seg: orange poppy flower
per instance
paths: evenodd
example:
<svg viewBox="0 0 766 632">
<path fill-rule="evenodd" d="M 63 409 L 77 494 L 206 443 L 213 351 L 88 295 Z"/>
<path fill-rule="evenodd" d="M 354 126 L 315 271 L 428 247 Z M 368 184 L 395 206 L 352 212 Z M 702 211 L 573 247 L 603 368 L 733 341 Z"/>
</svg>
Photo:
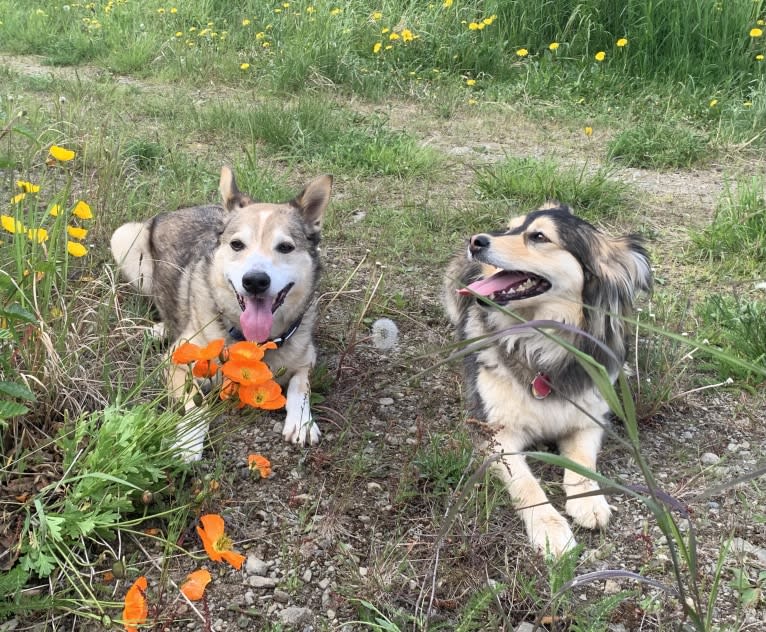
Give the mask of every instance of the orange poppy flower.
<svg viewBox="0 0 766 632">
<path fill-rule="evenodd" d="M 275 381 L 266 381 L 252 385 L 241 384 L 238 392 L 238 396 L 241 403 L 256 408 L 268 410 L 276 410 L 285 406 L 286 400 L 282 393 L 281 388 Z"/>
<path fill-rule="evenodd" d="M 127 632 L 137 632 L 137 626 L 145 622 L 148 615 L 148 607 L 145 594 L 147 587 L 147 580 L 145 576 L 139 576 L 126 593 L 122 618 Z"/>
<path fill-rule="evenodd" d="M 248 467 L 251 471 L 258 470 L 260 474 L 261 478 L 268 478 L 272 473 L 270 461 L 265 457 L 259 454 L 250 454 L 248 457 Z"/>
<path fill-rule="evenodd" d="M 186 364 L 197 361 L 204 360 L 211 360 L 217 358 L 222 352 L 224 345 L 224 339 L 216 339 L 203 348 L 191 342 L 186 342 L 177 347 L 172 356 L 172 362 L 176 364 Z"/>
<path fill-rule="evenodd" d="M 236 569 L 239 570 L 245 559 L 244 556 L 232 550 L 232 540 L 224 533 L 224 520 L 219 514 L 207 514 L 200 517 L 201 527 L 197 526 L 197 531 L 202 541 L 204 548 L 211 560 L 218 562 L 222 561 L 226 561 Z"/>
<path fill-rule="evenodd" d="M 241 341 L 230 346 L 228 350 L 230 360 L 246 364 L 253 363 L 262 360 L 266 350 L 272 349 L 276 349 L 277 345 L 272 341 L 263 344 L 259 344 L 251 341 Z"/>
<path fill-rule="evenodd" d="M 252 386 L 259 383 L 268 381 L 272 378 L 272 374 L 267 365 L 263 362 L 259 362 L 252 364 L 247 364 L 230 360 L 222 366 L 222 373 L 231 380 L 243 386 Z"/>
<path fill-rule="evenodd" d="M 210 573 L 204 569 L 200 569 L 189 574 L 186 582 L 182 585 L 180 589 L 184 596 L 193 601 L 199 601 L 204 595 L 205 589 L 207 585 L 212 580 Z"/>
<path fill-rule="evenodd" d="M 194 365 L 192 372 L 193 376 L 200 379 L 213 377 L 217 372 L 220 366 L 213 360 L 198 360 Z"/>
</svg>

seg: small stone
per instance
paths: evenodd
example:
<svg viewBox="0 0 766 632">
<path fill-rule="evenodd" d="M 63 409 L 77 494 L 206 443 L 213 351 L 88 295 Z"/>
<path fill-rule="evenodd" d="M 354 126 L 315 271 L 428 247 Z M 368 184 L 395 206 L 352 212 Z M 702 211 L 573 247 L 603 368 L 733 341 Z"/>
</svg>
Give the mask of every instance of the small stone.
<svg viewBox="0 0 766 632">
<path fill-rule="evenodd" d="M 710 452 L 707 452 L 701 455 L 700 460 L 701 464 L 705 466 L 709 466 L 716 465 L 720 461 L 720 457 L 714 453 Z"/>
<path fill-rule="evenodd" d="M 275 589 L 273 593 L 273 598 L 276 602 L 284 604 L 288 603 L 290 599 L 290 595 L 284 591 L 279 589 Z"/>
<path fill-rule="evenodd" d="M 256 575 L 265 576 L 269 568 L 269 564 L 252 554 L 247 556 L 247 560 L 245 566 L 246 573 L 249 575 Z"/>
<path fill-rule="evenodd" d="M 620 587 L 619 583 L 611 579 L 607 579 L 604 583 L 604 594 L 615 594 L 620 591 Z"/>
<path fill-rule="evenodd" d="M 256 588 L 274 588 L 278 583 L 276 579 L 272 578 L 254 575 L 248 578 L 248 583 L 251 587 Z"/>
<path fill-rule="evenodd" d="M 310 623 L 314 613 L 308 608 L 291 606 L 284 609 L 278 613 L 278 618 L 282 624 L 289 627 L 293 627 Z"/>
</svg>

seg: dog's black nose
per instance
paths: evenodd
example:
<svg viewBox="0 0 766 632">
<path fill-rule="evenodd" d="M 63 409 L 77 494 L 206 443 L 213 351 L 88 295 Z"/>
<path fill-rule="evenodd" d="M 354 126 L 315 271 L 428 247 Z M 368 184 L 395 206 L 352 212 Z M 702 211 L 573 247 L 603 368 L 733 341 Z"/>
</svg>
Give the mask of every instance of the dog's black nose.
<svg viewBox="0 0 766 632">
<path fill-rule="evenodd" d="M 251 294 L 257 294 L 262 293 L 268 290 L 270 286 L 270 276 L 264 272 L 250 272 L 242 277 L 242 283 L 244 290 Z"/>
<path fill-rule="evenodd" d="M 490 244 L 490 237 L 485 234 L 479 234 L 471 237 L 469 244 L 469 249 L 471 253 L 475 253 L 483 249 L 487 248 Z"/>
</svg>

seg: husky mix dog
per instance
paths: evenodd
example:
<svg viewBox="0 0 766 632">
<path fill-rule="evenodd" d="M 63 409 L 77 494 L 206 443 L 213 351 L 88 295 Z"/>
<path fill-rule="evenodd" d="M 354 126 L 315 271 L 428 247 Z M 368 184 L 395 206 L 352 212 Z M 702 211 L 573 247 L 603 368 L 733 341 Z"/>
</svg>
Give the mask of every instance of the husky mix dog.
<svg viewBox="0 0 766 632">
<path fill-rule="evenodd" d="M 267 351 L 264 359 L 286 390 L 286 416 L 283 432 L 285 440 L 295 443 L 317 443 L 320 433 L 309 410 L 309 373 L 317 358 L 312 333 L 316 312 L 315 296 L 320 270 L 318 251 L 322 219 L 331 194 L 332 176 L 322 176 L 312 181 L 292 200 L 285 203 L 261 203 L 240 192 L 230 169 L 223 166 L 220 179 L 221 205 L 198 206 L 162 213 L 142 223 L 133 222 L 122 225 L 111 237 L 111 250 L 123 276 L 139 291 L 151 298 L 162 320 L 161 330 L 172 342 L 170 351 L 186 340 L 203 346 L 216 339 L 274 342 L 278 348 Z M 187 428 L 180 431 L 178 444 L 187 460 L 201 459 L 206 427 Z M 185 399 L 187 410 L 193 409 L 192 397 L 185 392 L 186 368 L 171 365 L 167 374 L 170 394 Z"/>
<path fill-rule="evenodd" d="M 573 354 L 546 334 L 553 334 L 588 354 L 604 366 L 614 381 L 626 357 L 624 317 L 630 315 L 638 291 L 651 289 L 652 279 L 648 255 L 639 236 L 631 235 L 612 239 L 572 213 L 571 208 L 554 202 L 511 221 L 503 230 L 472 235 L 466 250 L 457 255 L 447 270 L 443 302 L 460 340 L 487 339 L 468 346 L 464 366 L 469 412 L 494 433 L 495 460 L 491 466 L 507 487 L 533 545 L 541 552 L 559 555 L 576 544 L 567 520 L 552 507 L 521 452 L 537 442 L 555 441 L 562 455 L 594 472 L 609 407 Z M 592 529 L 606 527 L 611 511 L 604 495 L 582 495 L 600 489 L 594 481 L 567 469 L 562 480 L 567 497 L 566 511 L 576 524 Z M 564 328 L 538 328 L 518 326 L 522 321 L 558 321 Z"/>
</svg>

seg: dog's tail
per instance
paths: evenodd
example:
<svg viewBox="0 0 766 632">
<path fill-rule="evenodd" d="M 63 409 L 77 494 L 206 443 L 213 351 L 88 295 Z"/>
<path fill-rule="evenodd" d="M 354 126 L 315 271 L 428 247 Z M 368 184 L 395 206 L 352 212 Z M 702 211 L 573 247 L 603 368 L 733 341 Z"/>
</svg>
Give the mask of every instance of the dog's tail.
<svg viewBox="0 0 766 632">
<path fill-rule="evenodd" d="M 153 262 L 151 256 L 149 243 L 150 231 L 144 223 L 130 222 L 119 227 L 113 234 L 111 238 L 111 248 L 113 256 L 123 277 L 140 292 L 144 294 L 150 294 L 152 289 Z"/>
</svg>

